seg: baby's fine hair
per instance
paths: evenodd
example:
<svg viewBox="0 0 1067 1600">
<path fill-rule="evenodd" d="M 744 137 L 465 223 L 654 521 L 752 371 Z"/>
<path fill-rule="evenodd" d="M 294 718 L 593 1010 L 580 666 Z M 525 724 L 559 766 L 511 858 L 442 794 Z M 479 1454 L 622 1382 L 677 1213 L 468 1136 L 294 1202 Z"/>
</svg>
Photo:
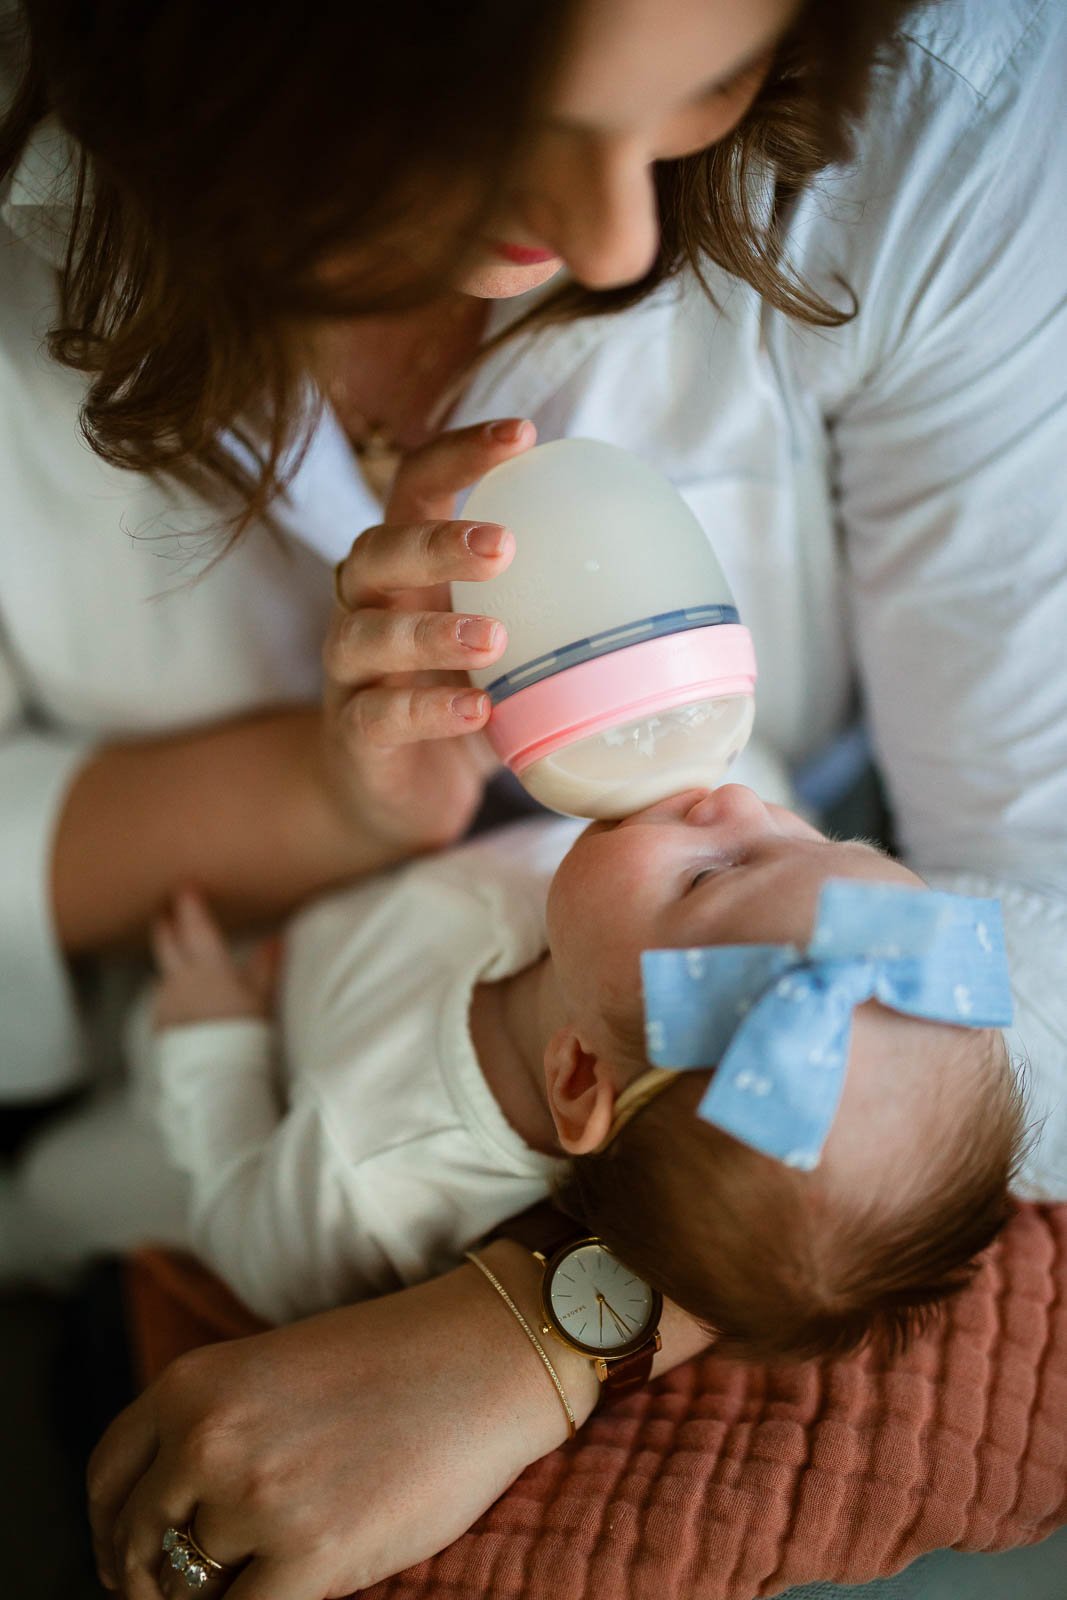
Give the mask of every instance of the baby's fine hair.
<svg viewBox="0 0 1067 1600">
<path fill-rule="evenodd" d="M 953 1030 L 945 1048 L 970 1054 L 972 1090 L 953 1111 L 954 1138 L 939 1148 L 929 1183 L 904 1173 L 891 1198 L 874 1191 L 853 1201 L 830 1186 L 824 1169 L 800 1172 L 755 1151 L 697 1117 L 695 1109 L 710 1077 L 707 1071 L 685 1071 L 622 1129 L 604 1153 L 574 1158 L 557 1197 L 559 1205 L 600 1237 L 630 1267 L 708 1328 L 722 1354 L 745 1360 L 795 1360 L 847 1353 L 869 1340 L 894 1351 L 932 1318 L 939 1304 L 962 1289 L 974 1274 L 976 1256 L 990 1244 L 1012 1211 L 1009 1191 L 1024 1149 L 1025 1100 L 999 1032 Z"/>
</svg>

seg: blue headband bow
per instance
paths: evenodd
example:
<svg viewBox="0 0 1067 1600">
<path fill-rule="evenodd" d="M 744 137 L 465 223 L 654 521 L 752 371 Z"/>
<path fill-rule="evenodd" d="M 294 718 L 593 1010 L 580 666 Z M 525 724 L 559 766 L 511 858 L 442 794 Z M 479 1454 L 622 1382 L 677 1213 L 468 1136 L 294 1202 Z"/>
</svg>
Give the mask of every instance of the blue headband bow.
<svg viewBox="0 0 1067 1600">
<path fill-rule="evenodd" d="M 906 1015 L 973 1028 L 1009 1025 L 1012 1006 L 999 902 L 854 880 L 829 880 L 822 886 L 813 933 L 806 953 L 793 946 L 750 945 L 644 951 L 641 957 L 648 1059 L 657 1066 L 678 1069 L 718 1066 L 697 1110 L 700 1117 L 754 1148 L 789 1165 L 808 1170 L 817 1166 L 844 1088 L 854 1008 L 870 999 Z"/>
</svg>

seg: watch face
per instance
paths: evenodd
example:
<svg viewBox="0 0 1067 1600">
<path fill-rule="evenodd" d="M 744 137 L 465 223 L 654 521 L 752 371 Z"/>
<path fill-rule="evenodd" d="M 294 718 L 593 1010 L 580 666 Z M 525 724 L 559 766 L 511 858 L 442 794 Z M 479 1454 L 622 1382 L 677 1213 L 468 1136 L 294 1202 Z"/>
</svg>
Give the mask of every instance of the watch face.
<svg viewBox="0 0 1067 1600">
<path fill-rule="evenodd" d="M 543 1293 L 545 1313 L 554 1330 L 571 1344 L 592 1355 L 619 1356 L 637 1348 L 649 1338 L 659 1320 L 662 1303 L 661 1296 L 600 1243 L 592 1240 L 565 1248 L 547 1264 Z"/>
</svg>

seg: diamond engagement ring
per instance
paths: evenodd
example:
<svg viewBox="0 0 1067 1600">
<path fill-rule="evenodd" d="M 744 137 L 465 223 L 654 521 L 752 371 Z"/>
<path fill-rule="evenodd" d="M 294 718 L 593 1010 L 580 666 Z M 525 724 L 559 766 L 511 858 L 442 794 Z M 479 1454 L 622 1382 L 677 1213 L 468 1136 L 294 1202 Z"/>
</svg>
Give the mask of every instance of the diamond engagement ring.
<svg viewBox="0 0 1067 1600">
<path fill-rule="evenodd" d="M 210 1578 L 224 1575 L 227 1569 L 208 1555 L 196 1541 L 188 1527 L 184 1532 L 174 1527 L 168 1527 L 163 1535 L 162 1549 L 172 1568 L 179 1572 L 190 1589 L 197 1590 L 204 1586 Z"/>
</svg>

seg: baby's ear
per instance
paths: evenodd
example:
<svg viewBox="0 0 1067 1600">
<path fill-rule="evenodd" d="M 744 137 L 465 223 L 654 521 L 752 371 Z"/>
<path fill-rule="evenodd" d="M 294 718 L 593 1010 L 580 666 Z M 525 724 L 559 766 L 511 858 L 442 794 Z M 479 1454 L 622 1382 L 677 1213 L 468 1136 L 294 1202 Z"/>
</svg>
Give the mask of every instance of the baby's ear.
<svg viewBox="0 0 1067 1600">
<path fill-rule="evenodd" d="M 561 1148 L 570 1155 L 586 1155 L 600 1144 L 610 1129 L 616 1097 L 616 1090 L 611 1070 L 607 1063 L 585 1050 L 575 1029 L 567 1025 L 552 1036 L 545 1050 L 544 1067 L 548 1106 L 553 1119 Z"/>
</svg>

